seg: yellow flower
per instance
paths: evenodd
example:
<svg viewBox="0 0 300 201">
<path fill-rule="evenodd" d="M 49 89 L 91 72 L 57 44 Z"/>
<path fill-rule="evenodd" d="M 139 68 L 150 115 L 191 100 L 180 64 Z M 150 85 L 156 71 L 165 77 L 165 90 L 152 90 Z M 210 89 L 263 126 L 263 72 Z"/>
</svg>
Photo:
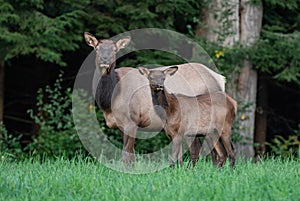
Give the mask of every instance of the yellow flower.
<svg viewBox="0 0 300 201">
<path fill-rule="evenodd" d="M 92 104 L 90 104 L 89 107 L 90 112 L 92 112 L 94 109 L 94 105 Z"/>
<path fill-rule="evenodd" d="M 241 120 L 244 121 L 246 117 L 245 117 L 244 113 L 242 116 L 241 114 Z"/>
<path fill-rule="evenodd" d="M 217 58 L 224 57 L 224 55 L 225 55 L 223 51 L 221 51 L 215 50 L 215 57 Z"/>
</svg>

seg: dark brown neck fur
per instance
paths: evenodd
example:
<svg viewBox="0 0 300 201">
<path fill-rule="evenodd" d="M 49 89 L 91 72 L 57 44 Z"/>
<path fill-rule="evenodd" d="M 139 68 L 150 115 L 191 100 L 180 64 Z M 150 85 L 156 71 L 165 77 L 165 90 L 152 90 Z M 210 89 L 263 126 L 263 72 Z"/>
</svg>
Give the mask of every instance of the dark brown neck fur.
<svg viewBox="0 0 300 201">
<path fill-rule="evenodd" d="M 116 72 L 115 71 L 113 67 L 110 72 L 106 75 L 101 77 L 97 87 L 96 96 L 96 101 L 102 110 L 106 111 L 110 111 L 111 109 L 112 95 L 114 91 L 116 85 L 118 81 L 118 77 Z"/>
<path fill-rule="evenodd" d="M 169 94 L 165 88 L 163 89 L 165 90 L 161 91 L 155 92 L 151 90 L 152 96 L 153 106 L 158 105 L 164 108 L 164 109 L 168 116 L 171 112 L 172 113 L 177 110 L 176 106 L 178 102 L 178 101 L 174 94 Z M 156 111 L 158 115 L 162 118 L 160 114 Z"/>
</svg>

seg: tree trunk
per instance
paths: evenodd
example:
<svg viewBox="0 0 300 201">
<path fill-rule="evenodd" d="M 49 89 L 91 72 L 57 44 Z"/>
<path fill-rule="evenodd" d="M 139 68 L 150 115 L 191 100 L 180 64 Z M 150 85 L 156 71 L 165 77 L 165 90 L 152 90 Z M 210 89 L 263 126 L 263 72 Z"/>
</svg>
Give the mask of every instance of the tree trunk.
<svg viewBox="0 0 300 201">
<path fill-rule="evenodd" d="M 196 35 L 204 37 L 210 41 L 217 42 L 221 45 L 228 47 L 232 47 L 239 39 L 239 33 L 240 35 L 239 28 L 239 0 L 213 0 L 205 6 L 208 6 L 201 11 L 201 22 L 205 25 L 196 27 Z M 228 12 L 227 15 L 223 13 Z"/>
<path fill-rule="evenodd" d="M 201 21 L 207 26 L 203 27 L 198 27 L 195 34 L 205 37 L 211 41 L 217 42 L 221 45 L 228 47 L 232 47 L 236 42 L 240 42 L 245 46 L 251 46 L 258 38 L 260 33 L 262 20 L 262 5 L 253 4 L 247 0 L 229 0 L 225 1 L 219 0 L 214 0 L 209 3 L 207 8 L 202 13 L 202 17 Z M 231 75 L 231 83 L 229 83 L 228 93 L 240 102 L 240 106 L 247 104 L 249 106 L 243 114 L 246 118 L 237 117 L 241 128 L 242 128 L 240 134 L 244 139 L 240 142 L 236 143 L 236 150 L 237 156 L 242 156 L 248 159 L 254 155 L 253 143 L 254 135 L 254 127 L 256 102 L 257 72 L 252 68 L 252 64 L 245 58 L 243 65 L 239 67 L 240 71 L 238 75 Z"/>
<path fill-rule="evenodd" d="M 4 61 L 0 61 L 0 123 L 3 122 L 4 110 Z"/>
<path fill-rule="evenodd" d="M 236 93 L 234 96 L 239 102 L 242 107 L 246 105 L 245 111 L 240 111 L 245 118 L 237 117 L 241 129 L 240 133 L 242 140 L 236 143 L 236 150 L 237 156 L 241 156 L 248 159 L 254 155 L 253 143 L 254 139 L 254 129 L 256 101 L 257 85 L 257 72 L 252 69 L 252 65 L 248 60 L 244 60 L 243 66 L 237 80 Z"/>
</svg>

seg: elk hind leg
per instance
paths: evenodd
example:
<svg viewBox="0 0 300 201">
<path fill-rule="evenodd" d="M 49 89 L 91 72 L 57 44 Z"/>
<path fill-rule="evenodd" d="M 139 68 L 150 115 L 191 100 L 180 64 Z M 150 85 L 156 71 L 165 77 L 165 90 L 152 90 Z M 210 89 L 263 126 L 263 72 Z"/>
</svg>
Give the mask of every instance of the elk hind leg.
<svg viewBox="0 0 300 201">
<path fill-rule="evenodd" d="M 212 152 L 212 156 L 213 164 L 221 168 L 224 164 L 226 160 L 226 154 L 222 145 L 220 142 L 220 140 L 219 133 L 217 129 L 216 130 L 215 128 L 213 133 L 206 136 L 206 138 L 205 138 Z"/>
<path fill-rule="evenodd" d="M 224 149 L 225 148 L 230 161 L 230 167 L 234 169 L 235 167 L 235 156 L 234 149 L 231 137 L 231 129 L 224 129 L 222 133 L 222 136 L 221 137 L 224 145 Z"/>
<path fill-rule="evenodd" d="M 217 166 L 222 163 L 222 162 L 219 157 L 215 147 L 214 147 L 211 153 L 212 157 L 213 165 L 216 166 Z M 226 160 L 227 155 L 226 152 L 226 151 L 222 143 L 221 138 L 220 138 L 215 145 L 216 146 L 217 146 L 220 151 L 221 151 L 225 158 L 225 159 L 222 160 Z"/>
</svg>

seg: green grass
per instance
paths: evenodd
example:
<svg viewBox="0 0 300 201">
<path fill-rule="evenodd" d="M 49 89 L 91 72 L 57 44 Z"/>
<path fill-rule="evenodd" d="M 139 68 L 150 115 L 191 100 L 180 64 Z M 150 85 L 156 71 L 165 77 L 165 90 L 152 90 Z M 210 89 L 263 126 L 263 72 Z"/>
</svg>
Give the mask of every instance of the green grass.
<svg viewBox="0 0 300 201">
<path fill-rule="evenodd" d="M 118 172 L 110 169 L 97 162 L 90 160 L 79 159 L 67 160 L 66 159 L 46 160 L 42 163 L 35 159 L 18 162 L 8 162 L 3 157 L 0 161 L 0 200 L 94 200 L 208 200 L 252 200 L 256 201 L 263 200 L 300 200 L 300 161 L 270 159 L 257 164 L 238 161 L 235 170 L 232 171 L 227 165 L 221 170 L 214 168 L 209 161 L 199 161 L 195 169 L 182 168 L 166 169 L 161 171 L 149 174 L 141 174 L 137 175 Z"/>
</svg>

